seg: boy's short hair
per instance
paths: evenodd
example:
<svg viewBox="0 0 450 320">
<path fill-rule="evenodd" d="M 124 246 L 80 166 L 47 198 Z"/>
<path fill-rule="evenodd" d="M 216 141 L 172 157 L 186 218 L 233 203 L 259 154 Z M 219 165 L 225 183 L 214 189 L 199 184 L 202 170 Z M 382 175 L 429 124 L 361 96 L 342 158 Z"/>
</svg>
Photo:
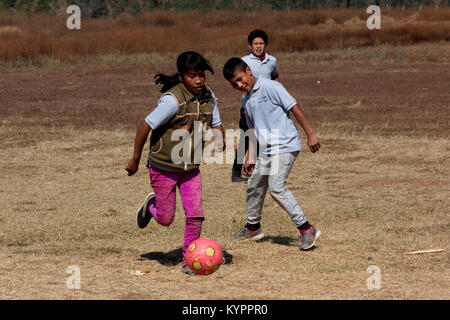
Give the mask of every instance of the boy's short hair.
<svg viewBox="0 0 450 320">
<path fill-rule="evenodd" d="M 266 33 L 262 30 L 257 29 L 255 30 L 254 30 L 249 34 L 248 39 L 250 46 L 255 38 L 262 38 L 264 41 L 266 46 L 267 44 L 268 46 L 268 37 Z"/>
<path fill-rule="evenodd" d="M 246 67 L 248 66 L 243 60 L 237 57 L 233 57 L 228 60 L 225 64 L 223 68 L 223 74 L 226 80 L 230 80 L 238 73 L 242 71 L 246 72 Z"/>
</svg>

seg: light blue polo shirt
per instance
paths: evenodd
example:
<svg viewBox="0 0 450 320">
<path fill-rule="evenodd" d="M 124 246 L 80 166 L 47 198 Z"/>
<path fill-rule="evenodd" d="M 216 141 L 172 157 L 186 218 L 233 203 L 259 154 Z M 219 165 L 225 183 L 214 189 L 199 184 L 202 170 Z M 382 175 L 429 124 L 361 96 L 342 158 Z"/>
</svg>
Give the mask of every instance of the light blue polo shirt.
<svg viewBox="0 0 450 320">
<path fill-rule="evenodd" d="M 250 93 L 244 96 L 241 107 L 245 109 L 247 124 L 249 128 L 253 128 L 263 154 L 275 154 L 298 151 L 302 149 L 301 146 L 300 136 L 296 127 L 290 116 L 289 110 L 298 103 L 287 91 L 281 83 L 279 82 L 259 77 Z"/>
<path fill-rule="evenodd" d="M 176 100 L 172 95 L 166 94 L 161 97 L 158 102 L 157 106 L 145 119 L 146 123 L 154 130 L 164 124 L 168 122 L 171 118 L 175 116 L 178 110 L 178 104 Z M 214 127 L 221 125 L 221 120 L 219 112 L 217 105 L 216 98 L 213 92 L 211 92 L 213 101 L 212 120 L 211 126 Z"/>
<path fill-rule="evenodd" d="M 242 57 L 242 60 L 249 66 L 252 71 L 253 75 L 257 78 L 261 78 L 271 79 L 277 75 L 278 75 L 278 69 L 277 62 L 275 57 L 265 52 L 265 57 L 262 61 L 256 56 L 252 54 Z"/>
</svg>

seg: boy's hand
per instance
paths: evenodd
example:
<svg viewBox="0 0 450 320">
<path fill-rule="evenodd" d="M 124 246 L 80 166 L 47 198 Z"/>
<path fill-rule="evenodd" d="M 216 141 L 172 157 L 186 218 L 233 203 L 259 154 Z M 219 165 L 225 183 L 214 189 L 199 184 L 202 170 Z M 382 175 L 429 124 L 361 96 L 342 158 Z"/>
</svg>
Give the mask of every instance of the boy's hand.
<svg viewBox="0 0 450 320">
<path fill-rule="evenodd" d="M 316 152 L 320 149 L 320 143 L 318 138 L 313 134 L 309 136 L 308 137 L 308 146 L 311 152 L 315 153 Z"/>
<path fill-rule="evenodd" d="M 251 163 L 247 160 L 243 166 L 242 171 L 243 174 L 246 175 L 251 175 L 253 172 L 255 165 L 254 163 Z"/>
<path fill-rule="evenodd" d="M 308 138 L 308 146 L 311 152 L 315 153 L 316 152 L 320 149 L 320 145 L 319 140 L 313 132 L 313 131 L 306 118 L 304 111 L 296 104 L 291 109 L 291 110 L 295 117 L 298 122 L 305 132 Z"/>
<path fill-rule="evenodd" d="M 139 161 L 133 158 L 128 162 L 125 169 L 128 173 L 128 176 L 131 176 L 135 174 L 138 170 L 139 165 Z"/>
</svg>

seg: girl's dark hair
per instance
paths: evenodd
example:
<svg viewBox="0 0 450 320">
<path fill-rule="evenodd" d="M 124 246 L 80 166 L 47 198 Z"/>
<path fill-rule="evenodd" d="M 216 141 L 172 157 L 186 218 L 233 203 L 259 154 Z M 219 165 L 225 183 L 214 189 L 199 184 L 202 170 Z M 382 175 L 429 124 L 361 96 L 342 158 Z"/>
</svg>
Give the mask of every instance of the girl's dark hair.
<svg viewBox="0 0 450 320">
<path fill-rule="evenodd" d="M 257 29 L 255 30 L 254 30 L 249 34 L 248 39 L 250 46 L 255 38 L 262 38 L 264 41 L 266 46 L 267 44 L 268 46 L 268 37 L 266 33 L 262 30 Z"/>
<path fill-rule="evenodd" d="M 229 81 L 230 80 L 237 74 L 242 71 L 246 71 L 247 64 L 241 59 L 236 57 L 233 57 L 228 60 L 225 64 L 223 68 L 223 74 L 225 79 Z"/>
<path fill-rule="evenodd" d="M 198 53 L 193 51 L 189 51 L 183 53 L 178 56 L 177 61 L 177 71 L 179 72 L 171 76 L 168 76 L 160 73 L 155 75 L 155 83 L 163 85 L 161 92 L 165 92 L 181 82 L 179 80 L 179 75 L 183 76 L 186 73 L 191 70 L 207 71 L 207 70 L 214 74 L 213 68 L 210 66 L 209 62 Z"/>
</svg>

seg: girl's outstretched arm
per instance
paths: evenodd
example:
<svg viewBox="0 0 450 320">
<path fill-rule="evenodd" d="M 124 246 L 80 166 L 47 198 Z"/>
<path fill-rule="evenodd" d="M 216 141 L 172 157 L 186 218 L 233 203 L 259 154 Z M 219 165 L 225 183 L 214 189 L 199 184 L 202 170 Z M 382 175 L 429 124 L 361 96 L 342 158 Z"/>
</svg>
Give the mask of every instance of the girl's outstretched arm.
<svg viewBox="0 0 450 320">
<path fill-rule="evenodd" d="M 126 166 L 125 170 L 127 171 L 129 176 L 135 174 L 138 170 L 139 164 L 141 157 L 142 151 L 146 141 L 151 128 L 146 122 L 145 120 L 142 120 L 136 134 L 134 146 L 134 150 L 133 155 Z"/>
</svg>

